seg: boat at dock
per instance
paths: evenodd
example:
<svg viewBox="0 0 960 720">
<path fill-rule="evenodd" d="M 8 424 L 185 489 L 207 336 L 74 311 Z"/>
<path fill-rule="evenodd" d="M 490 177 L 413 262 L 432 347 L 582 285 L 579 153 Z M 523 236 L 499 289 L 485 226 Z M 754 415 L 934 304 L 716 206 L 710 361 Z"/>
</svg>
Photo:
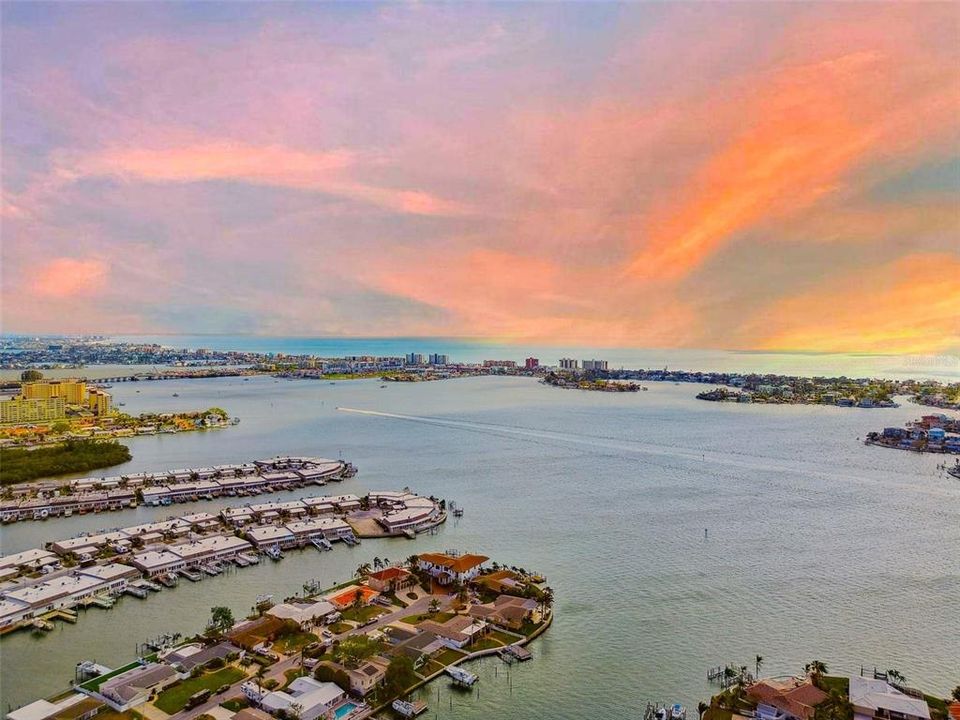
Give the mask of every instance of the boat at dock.
<svg viewBox="0 0 960 720">
<path fill-rule="evenodd" d="M 35 618 L 31 624 L 35 633 L 39 633 L 48 632 L 54 629 L 54 624 L 41 618 Z"/>
<path fill-rule="evenodd" d="M 341 537 L 345 544 L 351 546 L 360 545 L 360 540 L 356 536 L 351 533 L 346 534 Z"/>
<path fill-rule="evenodd" d="M 476 683 L 480 678 L 476 675 L 458 667 L 447 667 L 445 671 L 452 679 L 455 686 L 462 687 L 470 687 Z"/>
<path fill-rule="evenodd" d="M 425 702 L 417 701 L 412 702 L 398 699 L 391 704 L 391 708 L 400 715 L 405 718 L 412 718 L 417 716 L 426 711 L 428 706 Z"/>
<path fill-rule="evenodd" d="M 145 599 L 149 593 L 147 589 L 139 586 L 130 584 L 124 590 L 124 592 L 140 599 Z"/>
<path fill-rule="evenodd" d="M 310 543 L 319 550 L 322 551 L 328 551 L 333 549 L 331 543 L 325 538 L 313 538 Z"/>
<path fill-rule="evenodd" d="M 177 576 L 170 574 L 162 574 L 157 577 L 157 580 L 164 586 L 168 588 L 175 588 L 178 584 Z"/>
<path fill-rule="evenodd" d="M 193 582 L 198 582 L 202 580 L 202 574 L 192 569 L 185 568 L 178 571 L 180 575 L 184 577 Z"/>
<path fill-rule="evenodd" d="M 518 661 L 526 661 L 532 659 L 532 654 L 524 647 L 517 645 L 507 645 L 500 650 L 500 655 L 505 659 L 508 657 Z"/>
<path fill-rule="evenodd" d="M 220 574 L 221 570 L 217 567 L 213 565 L 208 563 L 200 566 L 202 571 L 208 575 L 212 576 L 216 576 Z"/>
<path fill-rule="evenodd" d="M 259 564 L 260 560 L 259 556 L 255 554 L 251 553 L 239 553 L 237 557 L 247 562 L 248 565 L 252 565 Z"/>
<path fill-rule="evenodd" d="M 278 561 L 284 557 L 278 545 L 274 547 L 265 548 L 265 553 L 271 560 Z"/>
<path fill-rule="evenodd" d="M 110 609 L 115 605 L 116 601 L 113 597 L 106 595 L 96 595 L 87 599 L 88 603 L 104 609 Z"/>
</svg>

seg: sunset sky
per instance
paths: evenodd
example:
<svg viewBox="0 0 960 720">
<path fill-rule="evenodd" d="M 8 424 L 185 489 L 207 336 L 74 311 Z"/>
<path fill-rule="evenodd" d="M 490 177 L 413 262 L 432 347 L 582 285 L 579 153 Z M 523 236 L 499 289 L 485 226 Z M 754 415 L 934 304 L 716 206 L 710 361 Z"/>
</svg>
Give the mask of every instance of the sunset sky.
<svg viewBox="0 0 960 720">
<path fill-rule="evenodd" d="M 6 3 L 2 3 L 2 315 L 4 332 L 247 333 L 277 335 L 464 336 L 556 344 L 909 353 L 960 353 L 960 4 L 778 3 L 532 4 Z"/>
</svg>

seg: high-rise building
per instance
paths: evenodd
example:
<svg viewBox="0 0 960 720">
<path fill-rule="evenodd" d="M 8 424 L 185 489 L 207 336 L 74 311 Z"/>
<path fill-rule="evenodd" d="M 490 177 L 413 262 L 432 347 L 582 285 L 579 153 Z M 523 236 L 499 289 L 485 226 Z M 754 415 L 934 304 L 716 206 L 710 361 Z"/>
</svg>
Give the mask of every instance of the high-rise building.
<svg viewBox="0 0 960 720">
<path fill-rule="evenodd" d="M 426 360 L 424 355 L 420 353 L 410 353 L 406 355 L 406 364 L 411 365 L 421 365 L 426 364 Z"/>
<path fill-rule="evenodd" d="M 449 356 L 445 354 L 429 354 L 429 364 L 434 365 L 445 365 L 449 364 Z"/>
<path fill-rule="evenodd" d="M 0 401 L 0 423 L 24 423 L 39 422 L 63 419 L 66 414 L 66 403 L 63 397 L 51 397 L 47 398 L 13 398 Z"/>
<path fill-rule="evenodd" d="M 597 360 L 583 360 L 582 366 L 585 371 L 606 371 L 608 368 L 608 362 L 605 360 Z"/>
<path fill-rule="evenodd" d="M 61 380 L 46 380 L 22 383 L 22 398 L 27 399 L 38 399 L 63 398 L 67 405 L 85 405 L 87 401 L 87 389 L 85 381 L 74 379 L 65 379 Z"/>
<path fill-rule="evenodd" d="M 90 388 L 88 392 L 88 406 L 98 416 L 102 416 L 110 414 L 112 397 L 111 394 L 99 388 Z"/>
<path fill-rule="evenodd" d="M 535 369 L 539 367 L 539 359 L 534 357 L 529 357 L 525 359 L 525 368 L 529 370 Z"/>
<path fill-rule="evenodd" d="M 570 358 L 561 358 L 559 361 L 559 368 L 567 370 L 574 370 L 578 369 L 579 364 L 577 360 Z"/>
</svg>

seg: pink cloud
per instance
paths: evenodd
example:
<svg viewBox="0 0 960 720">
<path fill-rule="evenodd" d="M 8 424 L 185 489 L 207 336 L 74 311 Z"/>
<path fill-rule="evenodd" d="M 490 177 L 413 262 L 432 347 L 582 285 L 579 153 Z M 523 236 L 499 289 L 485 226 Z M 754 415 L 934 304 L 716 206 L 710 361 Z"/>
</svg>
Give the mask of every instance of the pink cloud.
<svg viewBox="0 0 960 720">
<path fill-rule="evenodd" d="M 110 270 L 109 264 L 101 260 L 93 258 L 80 259 L 61 256 L 50 261 L 40 268 L 32 282 L 32 290 L 40 297 L 59 299 L 66 299 L 98 295 L 104 291 L 109 282 Z"/>
</svg>

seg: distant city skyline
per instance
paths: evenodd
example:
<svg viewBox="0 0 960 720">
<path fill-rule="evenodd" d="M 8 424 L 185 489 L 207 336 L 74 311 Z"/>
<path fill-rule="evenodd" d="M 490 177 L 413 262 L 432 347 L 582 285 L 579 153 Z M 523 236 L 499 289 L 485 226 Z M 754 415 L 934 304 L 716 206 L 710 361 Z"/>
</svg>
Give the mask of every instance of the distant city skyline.
<svg viewBox="0 0 960 720">
<path fill-rule="evenodd" d="M 209 333 L 289 336 L 466 337 L 542 345 L 884 353 L 960 353 L 960 15 L 954 3 L 889 4 L 829 3 L 342 4 L 338 3 L 2 3 L 2 324 L 4 333 L 173 334 Z"/>
</svg>

